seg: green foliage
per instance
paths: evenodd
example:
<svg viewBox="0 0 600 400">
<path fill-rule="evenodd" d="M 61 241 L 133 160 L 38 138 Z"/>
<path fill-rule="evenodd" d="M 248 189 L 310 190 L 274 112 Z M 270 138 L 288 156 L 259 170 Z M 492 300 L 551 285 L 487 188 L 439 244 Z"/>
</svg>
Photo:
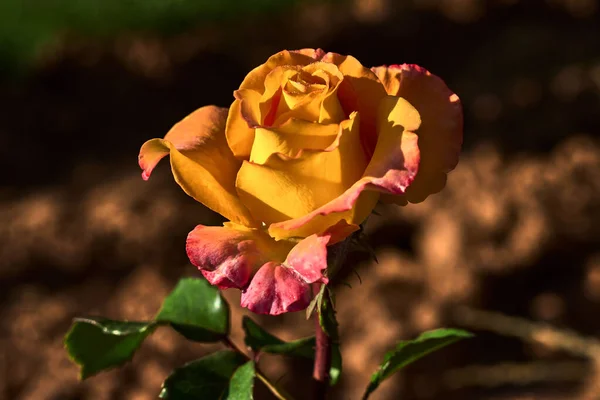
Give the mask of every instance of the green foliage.
<svg viewBox="0 0 600 400">
<path fill-rule="evenodd" d="M 114 37 L 121 33 L 134 31 L 167 34 L 182 32 L 193 26 L 255 15 L 279 12 L 294 5 L 299 0 L 250 0 L 246 1 L 230 0 L 75 0 L 2 0 L 0 4 L 0 67 L 17 70 L 30 64 L 44 46 L 55 41 L 64 33 L 71 33 L 93 37 Z"/>
<path fill-rule="evenodd" d="M 70 356 L 81 368 L 80 375 L 81 379 L 85 379 L 103 370 L 115 367 L 130 360 L 143 341 L 154 329 L 156 325 L 152 323 L 142 322 L 131 322 L 115 321 L 102 318 L 77 318 L 65 338 L 64 343 Z"/>
<path fill-rule="evenodd" d="M 68 354 L 81 368 L 80 379 L 85 379 L 103 370 L 115 367 L 130 360 L 145 338 L 159 325 L 168 324 L 187 338 L 194 341 L 211 342 L 220 340 L 228 334 L 229 326 L 229 308 L 218 290 L 203 279 L 186 278 L 182 280 L 165 300 L 162 307 L 155 320 L 150 322 L 135 322 L 115 321 L 102 318 L 76 318 L 64 341 Z"/>
<path fill-rule="evenodd" d="M 269 333 L 253 321 L 250 317 L 244 316 L 242 323 L 246 334 L 245 339 L 246 345 L 256 352 L 260 351 L 273 354 L 279 354 L 297 357 L 301 357 L 313 359 L 314 357 L 315 338 L 311 337 L 299 339 L 291 342 L 285 342 Z"/>
<path fill-rule="evenodd" d="M 228 395 L 225 400 L 253 400 L 253 393 L 254 379 L 256 374 L 254 362 L 252 361 L 248 361 L 236 370 L 230 381 Z"/>
<path fill-rule="evenodd" d="M 321 285 L 321 287 L 317 295 L 314 296 L 306 310 L 306 319 L 309 320 L 315 310 L 319 310 L 321 307 L 322 300 L 324 293 L 326 289 L 326 285 Z"/>
<path fill-rule="evenodd" d="M 463 330 L 451 329 L 438 329 L 423 333 L 414 340 L 401 342 L 391 351 L 386 354 L 383 362 L 375 373 L 371 376 L 370 383 L 362 399 L 367 399 L 372 392 L 379 386 L 381 382 L 405 366 L 423 357 L 432 352 L 463 339 L 472 337 L 473 335 Z"/>
<path fill-rule="evenodd" d="M 170 376 L 165 380 L 159 397 L 163 399 L 174 400 L 215 399 L 246 399 L 250 397 L 243 397 L 243 393 L 238 397 L 230 392 L 230 387 L 235 382 L 230 382 L 234 373 L 248 360 L 239 353 L 229 350 L 223 350 L 194 361 L 174 370 Z M 241 370 L 240 376 L 236 377 L 235 387 L 247 386 L 247 378 L 248 370 Z"/>
<path fill-rule="evenodd" d="M 64 342 L 69 355 L 81 368 L 81 378 L 85 379 L 101 371 L 115 367 L 129 361 L 146 337 L 161 325 L 169 325 L 190 340 L 204 342 L 223 341 L 234 347 L 228 339 L 229 325 L 229 307 L 218 290 L 203 279 L 186 278 L 181 280 L 164 301 L 161 309 L 154 321 L 146 322 L 117 321 L 101 318 L 76 318 Z M 179 400 L 208 399 L 239 400 L 253 400 L 254 377 L 259 377 L 271 391 L 281 398 L 281 392 L 257 372 L 254 361 L 238 351 L 224 350 L 191 362 L 177 369 L 164 381 L 160 395 L 162 399 Z M 424 333 L 414 340 L 401 342 L 391 351 L 386 354 L 384 361 L 373 375 L 363 398 L 367 399 L 382 381 L 401 368 L 436 350 L 462 339 L 472 337 L 470 333 L 454 329 L 440 329 Z M 245 334 L 245 344 L 255 352 L 262 352 L 314 359 L 315 337 L 286 342 L 269 333 L 247 316 L 242 321 Z M 338 328 L 331 294 L 326 287 L 320 293 L 320 299 L 315 304 L 318 314 L 319 325 L 331 340 L 332 359 L 330 373 L 330 385 L 335 385 L 339 380 L 342 370 L 342 358 L 339 345 Z"/>
<path fill-rule="evenodd" d="M 202 279 L 187 278 L 181 280 L 171 294 L 166 298 L 160 311 L 156 317 L 156 321 L 160 323 L 169 323 L 176 330 L 189 340 L 204 342 L 210 342 L 219 341 L 227 335 L 229 328 L 229 307 L 218 289 Z"/>
<path fill-rule="evenodd" d="M 314 336 L 304 338 L 289 342 L 285 342 L 269 333 L 248 317 L 244 315 L 243 322 L 243 328 L 246 334 L 245 339 L 246 345 L 256 352 L 264 352 L 272 354 L 278 354 L 296 357 L 308 358 L 312 360 L 315 356 L 315 348 L 316 342 Z M 332 386 L 336 384 L 340 377 L 342 369 L 342 358 L 338 343 L 334 343 L 332 349 L 332 363 L 330 371 L 330 382 Z"/>
</svg>

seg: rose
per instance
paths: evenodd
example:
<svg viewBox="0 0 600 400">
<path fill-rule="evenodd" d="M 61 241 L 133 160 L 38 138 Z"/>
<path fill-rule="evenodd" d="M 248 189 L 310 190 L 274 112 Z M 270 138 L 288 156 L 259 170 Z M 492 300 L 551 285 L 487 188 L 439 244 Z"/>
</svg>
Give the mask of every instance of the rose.
<svg viewBox="0 0 600 400">
<path fill-rule="evenodd" d="M 198 226 L 188 235 L 187 252 L 191 261 L 211 283 L 222 288 L 236 287 L 242 290 L 242 304 L 255 312 L 275 314 L 306 308 L 312 296 L 311 283 L 327 283 L 327 246 L 344 239 L 359 227 L 380 199 L 402 204 L 421 201 L 444 186 L 447 173 L 456 165 L 462 141 L 462 111 L 458 99 L 441 80 L 418 66 L 408 65 L 366 69 L 355 58 L 319 50 L 282 51 L 249 73 L 234 94 L 235 100 L 228 110 L 212 106 L 200 108 L 174 126 L 163 139 L 153 139 L 143 144 L 139 157 L 144 179 L 148 178 L 159 160 L 170 153 L 172 171 L 177 182 L 189 195 L 230 220 L 221 227 Z"/>
</svg>

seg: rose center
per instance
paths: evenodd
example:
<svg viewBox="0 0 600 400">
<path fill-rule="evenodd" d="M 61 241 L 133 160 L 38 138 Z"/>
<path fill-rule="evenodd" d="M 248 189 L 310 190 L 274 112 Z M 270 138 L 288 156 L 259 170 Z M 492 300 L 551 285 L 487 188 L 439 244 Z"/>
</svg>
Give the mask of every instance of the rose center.
<svg viewBox="0 0 600 400">
<path fill-rule="evenodd" d="M 324 79 L 321 76 L 310 74 L 302 70 L 289 77 L 283 86 L 283 90 L 288 94 L 293 96 L 296 95 L 305 95 L 309 93 L 326 90 L 328 85 L 328 79 Z"/>
</svg>

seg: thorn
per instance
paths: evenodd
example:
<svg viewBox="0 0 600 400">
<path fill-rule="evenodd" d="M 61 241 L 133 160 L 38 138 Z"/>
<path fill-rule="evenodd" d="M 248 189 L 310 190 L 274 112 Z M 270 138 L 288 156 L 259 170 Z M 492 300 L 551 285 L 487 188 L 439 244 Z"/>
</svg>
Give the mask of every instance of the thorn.
<svg viewBox="0 0 600 400">
<path fill-rule="evenodd" d="M 357 269 L 353 269 L 353 271 L 356 275 L 359 281 L 359 284 L 363 285 L 362 284 L 362 280 L 359 274 L 356 270 Z"/>
</svg>

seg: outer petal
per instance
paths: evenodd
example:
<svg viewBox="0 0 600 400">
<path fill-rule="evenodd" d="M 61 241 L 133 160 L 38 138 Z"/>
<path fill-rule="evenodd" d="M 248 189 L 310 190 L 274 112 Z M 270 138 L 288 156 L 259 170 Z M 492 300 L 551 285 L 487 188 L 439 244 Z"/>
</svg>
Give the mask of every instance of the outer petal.
<svg viewBox="0 0 600 400">
<path fill-rule="evenodd" d="M 380 110 L 379 139 L 372 158 L 362 178 L 342 194 L 330 202 L 303 216 L 285 221 L 271 224 L 269 228 L 269 234 L 277 239 L 303 235 L 309 227 L 313 227 L 321 223 L 344 220 L 350 223 L 360 223 L 372 210 L 378 199 L 378 192 L 398 195 L 405 193 L 417 174 L 419 163 L 419 149 L 417 145 L 417 135 L 413 132 L 418 129 L 421 123 L 419 114 L 413 106 L 405 100 L 399 97 L 387 96 L 381 103 Z M 354 215 L 350 214 L 354 210 Z"/>
<path fill-rule="evenodd" d="M 299 276 L 307 283 L 321 282 L 327 284 L 329 279 L 322 274 L 327 268 L 327 247 L 331 238 L 330 234 L 312 235 L 301 241 L 294 247 L 288 255 L 284 264 L 288 267 L 294 269 Z"/>
<path fill-rule="evenodd" d="M 229 224 L 224 227 L 209 227 L 198 225 L 188 236 L 186 243 L 186 250 L 191 263 L 200 269 L 200 270 L 210 283 L 221 288 L 237 288 L 242 289 L 247 286 L 251 274 L 267 261 L 282 262 L 295 243 L 282 241 L 276 242 L 263 232 Z"/>
<path fill-rule="evenodd" d="M 422 124 L 418 131 L 421 160 L 419 171 L 413 183 L 403 196 L 395 201 L 401 203 L 423 201 L 428 195 L 440 191 L 445 185 L 447 173 L 454 169 L 457 164 L 463 138 L 463 118 L 462 107 L 458 96 L 451 91 L 439 77 L 416 65 L 405 64 L 386 67 L 372 68 L 384 85 L 388 93 L 405 98 L 418 110 L 422 120 Z"/>
<path fill-rule="evenodd" d="M 329 151 L 319 151 L 315 152 L 305 151 L 301 158 L 284 161 L 278 157 L 270 157 L 264 165 L 244 162 L 238 174 L 236 185 L 240 197 L 256 219 L 268 224 L 306 215 L 337 197 L 358 180 L 364 171 L 367 162 L 359 144 L 358 122 L 353 114 L 351 119 L 343 122 L 344 132 L 341 136 L 338 147 Z M 334 221 L 300 236 L 305 237 L 317 232 L 323 232 L 338 221 Z M 257 182 L 269 182 L 269 185 L 257 185 Z"/>
<path fill-rule="evenodd" d="M 310 302 L 312 295 L 309 284 L 296 274 L 294 270 L 273 262 L 269 262 L 261 267 L 254 277 L 248 289 L 242 293 L 241 302 L 241 306 L 247 308 L 255 313 L 276 315 L 288 312 L 299 311 L 306 308 Z"/>
<path fill-rule="evenodd" d="M 328 283 L 327 279 L 323 274 L 327 267 L 327 246 L 332 235 L 326 234 L 322 236 L 313 235 L 303 240 L 294 247 L 283 264 L 272 262 L 267 263 L 261 267 L 252 280 L 249 286 L 242 294 L 241 305 L 248 308 L 252 311 L 258 313 L 275 315 L 287 312 L 299 311 L 307 307 L 312 297 L 310 284 L 317 282 Z"/>
<path fill-rule="evenodd" d="M 178 123 L 168 132 L 164 139 L 153 139 L 145 143 L 141 148 L 138 160 L 140 166 L 143 170 L 142 177 L 147 180 L 157 163 L 169 153 L 171 157 L 171 168 L 176 181 L 188 195 L 229 219 L 243 225 L 250 226 L 254 224 L 253 219 L 238 197 L 234 185 L 237 173 L 241 163 L 234 157 L 225 140 L 224 127 L 227 110 L 213 106 L 209 106 L 198 109 Z"/>
</svg>

